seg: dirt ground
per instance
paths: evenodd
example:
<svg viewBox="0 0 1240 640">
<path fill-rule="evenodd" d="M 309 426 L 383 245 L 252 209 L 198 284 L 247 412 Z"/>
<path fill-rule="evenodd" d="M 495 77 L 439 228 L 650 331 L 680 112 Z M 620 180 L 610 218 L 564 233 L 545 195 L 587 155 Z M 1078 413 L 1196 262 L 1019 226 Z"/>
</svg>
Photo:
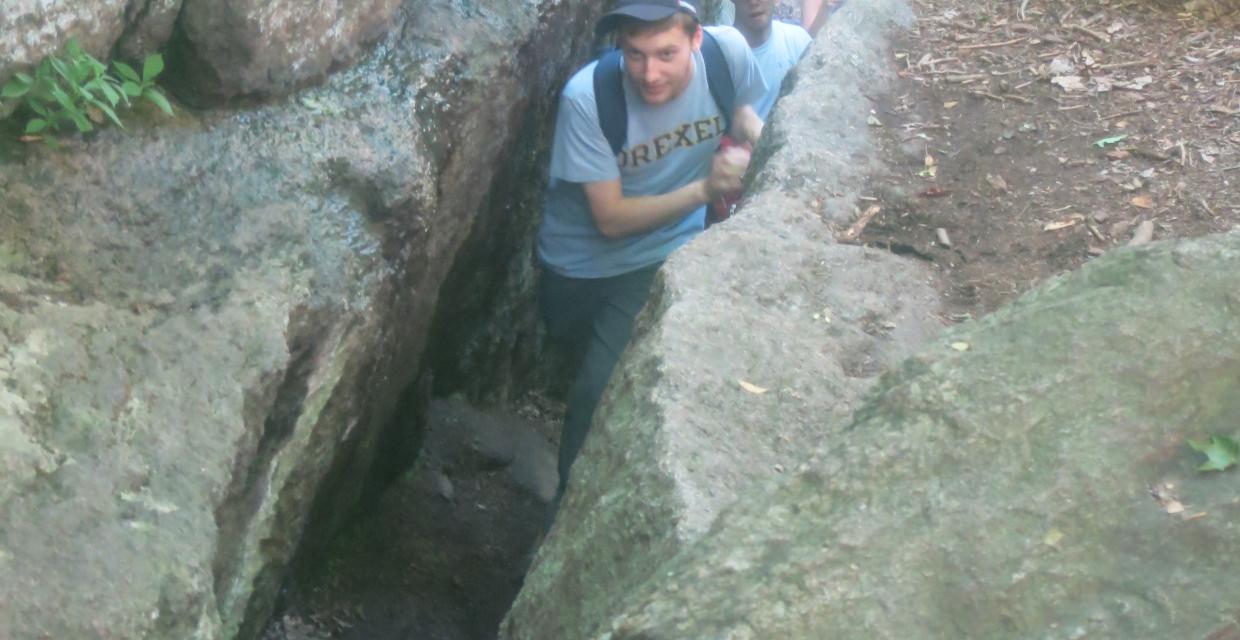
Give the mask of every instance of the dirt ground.
<svg viewBox="0 0 1240 640">
<path fill-rule="evenodd" d="M 1162 12 L 1140 2 L 1008 0 L 913 0 L 919 16 L 915 29 L 897 41 L 893 61 L 901 79 L 893 96 L 874 96 L 870 125 L 880 132 L 891 173 L 880 180 L 861 210 L 873 213 L 858 241 L 929 261 L 943 276 L 948 321 L 957 321 L 987 313 L 1054 275 L 1072 270 L 1094 257 L 1133 242 L 1197 236 L 1234 228 L 1240 220 L 1240 206 L 1229 181 L 1240 178 L 1240 33 L 1234 26 L 1208 25 L 1189 15 Z"/>
<path fill-rule="evenodd" d="M 500 622 L 516 594 L 549 515 L 548 506 L 558 480 L 554 446 L 549 438 L 562 409 L 554 402 L 532 395 L 509 413 L 473 409 L 460 401 L 436 400 L 431 407 L 428 430 L 419 461 L 382 495 L 374 509 L 339 535 L 322 555 L 306 559 L 284 590 L 278 614 L 265 631 L 263 640 L 478 640 L 494 638 Z"/>
</svg>

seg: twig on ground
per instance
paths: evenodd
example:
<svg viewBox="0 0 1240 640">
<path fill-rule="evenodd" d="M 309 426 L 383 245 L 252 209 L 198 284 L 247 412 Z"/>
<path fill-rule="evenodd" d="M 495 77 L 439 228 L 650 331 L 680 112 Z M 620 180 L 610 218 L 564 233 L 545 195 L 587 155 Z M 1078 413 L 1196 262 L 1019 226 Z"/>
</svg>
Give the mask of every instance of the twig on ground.
<svg viewBox="0 0 1240 640">
<path fill-rule="evenodd" d="M 1153 65 L 1154 61 L 1150 59 L 1143 59 L 1141 60 L 1137 60 L 1118 63 L 1113 63 L 1100 65 L 1096 67 L 1099 70 L 1113 70 L 1139 66 Z"/>
<path fill-rule="evenodd" d="M 1000 42 L 986 43 L 967 45 L 957 47 L 960 51 L 994 48 L 1008 46 L 1025 41 L 1027 37 L 1022 37 Z"/>
<path fill-rule="evenodd" d="M 1023 96 L 1011 94 L 1006 94 L 1000 95 L 982 91 L 974 91 L 969 94 L 979 97 L 983 97 L 1002 102 L 1013 101 L 1028 105 L 1033 103 L 1033 101 Z"/>
<path fill-rule="evenodd" d="M 1110 43 L 1110 36 L 1106 34 L 1093 30 L 1081 25 L 1072 25 L 1072 30 L 1092 37 L 1102 42 L 1106 43 Z"/>
<path fill-rule="evenodd" d="M 973 96 L 989 98 L 989 99 L 1001 102 L 1006 102 L 1004 97 L 987 92 L 979 91 L 970 92 Z"/>
<path fill-rule="evenodd" d="M 1100 121 L 1105 121 L 1109 120 L 1128 116 L 1141 114 L 1143 110 L 1132 110 L 1130 111 L 1122 112 L 1105 116 L 1098 117 Z"/>
<path fill-rule="evenodd" d="M 1086 227 L 1092 236 L 1096 238 L 1100 242 L 1105 242 L 1108 240 L 1101 232 L 1097 227 L 1090 223 L 1086 223 Z"/>
<path fill-rule="evenodd" d="M 864 230 L 866 226 L 881 210 L 881 205 L 870 205 L 865 211 L 844 233 L 839 236 L 838 241 L 846 243 L 855 242 Z"/>
</svg>

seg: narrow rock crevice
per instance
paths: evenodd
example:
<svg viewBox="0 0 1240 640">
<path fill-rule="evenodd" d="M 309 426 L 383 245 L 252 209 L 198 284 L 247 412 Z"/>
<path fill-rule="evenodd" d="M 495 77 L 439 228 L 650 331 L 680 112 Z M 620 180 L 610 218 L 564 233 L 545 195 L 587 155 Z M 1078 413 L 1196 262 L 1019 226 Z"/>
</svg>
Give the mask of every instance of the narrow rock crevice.
<svg viewBox="0 0 1240 640">
<path fill-rule="evenodd" d="M 321 328 L 327 324 L 327 312 L 302 309 L 291 313 L 288 334 L 289 365 L 278 383 L 274 380 L 261 386 L 262 391 L 247 398 L 246 415 L 263 419 L 263 428 L 246 431 L 261 434 L 253 446 L 239 447 L 243 453 L 235 462 L 231 483 L 225 497 L 214 512 L 220 542 L 213 562 L 214 588 L 217 604 L 223 609 L 231 608 L 228 578 L 236 576 L 244 555 L 244 541 L 249 537 L 243 534 L 261 508 L 268 490 L 274 459 L 293 433 L 309 389 L 309 381 L 319 354 Z"/>
</svg>

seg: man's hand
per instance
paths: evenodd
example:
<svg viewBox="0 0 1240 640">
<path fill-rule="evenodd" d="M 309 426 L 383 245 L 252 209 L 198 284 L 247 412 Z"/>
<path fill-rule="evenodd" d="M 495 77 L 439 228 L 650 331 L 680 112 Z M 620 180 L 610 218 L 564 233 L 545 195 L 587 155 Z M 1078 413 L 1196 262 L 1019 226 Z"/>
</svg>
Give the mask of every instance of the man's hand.
<svg viewBox="0 0 1240 640">
<path fill-rule="evenodd" d="M 750 153 L 746 148 L 739 146 L 733 146 L 722 149 L 716 153 L 712 159 L 711 170 L 705 184 L 708 201 L 713 201 L 718 198 L 737 195 L 741 190 L 743 178 L 747 169 L 750 159 Z"/>
</svg>

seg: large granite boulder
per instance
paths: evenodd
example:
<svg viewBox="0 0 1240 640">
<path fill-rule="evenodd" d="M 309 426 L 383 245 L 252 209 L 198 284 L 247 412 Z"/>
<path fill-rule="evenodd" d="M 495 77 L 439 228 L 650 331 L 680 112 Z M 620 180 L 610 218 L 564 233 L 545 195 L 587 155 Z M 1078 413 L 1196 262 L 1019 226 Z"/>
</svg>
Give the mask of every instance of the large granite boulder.
<svg viewBox="0 0 1240 640">
<path fill-rule="evenodd" d="M 127 32 L 125 52 L 132 55 L 156 50 L 171 34 L 174 19 L 181 0 L 147 0 L 148 8 L 138 9 L 139 3 L 126 0 L 6 0 L 0 7 L 0 87 L 16 73 L 31 68 L 49 55 L 60 53 L 70 38 L 76 38 L 83 49 L 101 59 L 107 59 L 113 48 Z M 16 108 L 16 101 L 2 101 L 0 105 L 0 118 L 6 117 Z"/>
<path fill-rule="evenodd" d="M 865 122 L 869 105 L 862 93 L 875 91 L 887 81 L 886 31 L 911 19 L 906 6 L 894 0 L 852 3 L 801 66 L 807 75 L 778 107 L 759 155 L 767 159 L 738 215 L 678 251 L 661 271 L 629 347 L 597 413 L 592 433 L 575 465 L 565 501 L 500 634 L 508 639 L 588 638 L 617 613 L 621 596 L 661 574 L 663 564 L 704 535 L 723 508 L 749 487 L 790 473 L 814 447 L 839 437 L 859 400 L 882 372 L 902 361 L 941 329 L 937 298 L 928 269 L 885 252 L 835 243 L 834 231 L 854 214 L 875 147 Z"/>
<path fill-rule="evenodd" d="M 126 27 L 126 8 L 132 3 L 127 0 L 90 0 L 85 2 L 72 0 L 6 0 L 0 11 L 0 82 L 6 81 L 12 72 L 36 64 L 49 54 L 58 53 L 71 37 L 76 37 L 84 50 L 105 58 Z"/>
<path fill-rule="evenodd" d="M 1062 279 L 1054 280 L 987 318 L 954 328 L 881 382 L 840 435 L 823 443 L 816 458 L 783 486 L 756 486 L 694 547 L 667 564 L 620 605 L 626 611 L 590 637 L 618 640 L 695 638 L 1232 638 L 1240 636 L 1240 517 L 1235 468 L 1222 473 L 1198 471 L 1203 458 L 1186 444 L 1214 433 L 1237 437 L 1240 397 L 1240 231 L 1221 236 L 1117 251 Z"/>
<path fill-rule="evenodd" d="M 10 0 L 0 10 L 0 85 L 17 72 L 30 68 L 49 55 L 61 53 L 68 40 L 76 37 L 85 51 L 105 60 L 115 55 L 133 60 L 172 44 L 171 66 L 167 77 L 185 97 L 219 99 L 237 96 L 276 96 L 324 78 L 330 72 L 350 65 L 393 27 L 402 0 L 368 0 L 364 2 L 271 0 L 90 0 L 82 3 L 63 0 Z M 505 11 L 460 7 L 461 16 L 502 29 Z M 422 1 L 413 13 L 424 14 L 420 19 L 434 19 L 438 2 Z"/>
<path fill-rule="evenodd" d="M 171 35 L 183 0 L 98 0 L 80 1 L 58 0 L 7 0 L 0 10 L 0 84 L 8 80 L 12 74 L 35 65 L 48 55 L 60 53 L 70 38 L 76 38 L 84 50 L 101 59 L 107 59 L 115 50 L 124 57 L 135 58 L 160 49 Z"/>
<path fill-rule="evenodd" d="M 123 58 L 137 59 L 146 54 L 159 50 L 172 34 L 184 0 L 142 0 L 128 3 L 126 13 L 127 28 L 117 44 L 116 52 Z"/>
<path fill-rule="evenodd" d="M 401 4 L 401 0 L 314 0 L 186 0 L 180 20 L 177 63 L 183 74 L 178 80 L 180 86 L 196 94 L 218 98 L 245 95 L 280 93 L 325 75 L 329 70 L 356 59 L 362 48 L 382 37 L 393 24 L 392 17 Z M 409 4 L 422 5 L 413 11 L 419 21 L 432 21 L 436 16 L 433 7 L 442 2 L 424 1 Z M 462 6 L 468 19 L 485 20 L 482 15 Z"/>
<path fill-rule="evenodd" d="M 269 613 L 285 565 L 305 535 L 331 532 L 355 502 L 398 399 L 423 368 L 428 329 L 445 276 L 477 220 L 507 214 L 508 193 L 491 194 L 486 184 L 511 184 L 539 163 L 558 84 L 584 52 L 597 5 L 585 2 L 513 3 L 487 10 L 484 20 L 458 3 L 407 2 L 392 20 L 395 30 L 363 64 L 287 101 L 241 111 L 130 120 L 129 129 L 64 140 L 59 149 L 0 141 L 0 576 L 0 634 L 7 638 L 252 638 Z"/>
</svg>

